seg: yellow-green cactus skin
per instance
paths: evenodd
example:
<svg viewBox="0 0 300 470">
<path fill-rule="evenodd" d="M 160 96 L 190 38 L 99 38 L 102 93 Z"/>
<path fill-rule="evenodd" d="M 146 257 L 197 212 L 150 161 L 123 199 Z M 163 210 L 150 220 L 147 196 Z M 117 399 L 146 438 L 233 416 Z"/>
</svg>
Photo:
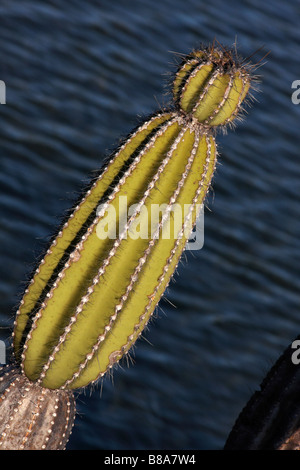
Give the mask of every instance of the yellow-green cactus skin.
<svg viewBox="0 0 300 470">
<path fill-rule="evenodd" d="M 195 51 L 186 58 L 183 65 L 178 72 L 175 79 L 173 87 L 173 93 L 176 105 L 179 110 L 183 110 L 186 114 L 191 116 L 204 126 L 211 128 L 227 125 L 237 117 L 241 110 L 241 106 L 249 91 L 251 82 L 248 67 L 243 66 L 234 58 L 233 54 L 226 50 L 218 50 L 213 47 L 202 51 Z"/>
<path fill-rule="evenodd" d="M 224 127 L 240 114 L 243 102 L 249 91 L 252 79 L 249 70 L 228 50 L 212 46 L 187 56 L 175 76 L 173 85 L 174 105 L 170 111 L 159 113 L 144 123 L 132 133 L 111 159 L 79 203 L 50 246 L 26 290 L 17 313 L 14 331 L 14 348 L 16 359 L 28 379 L 48 389 L 77 389 L 95 381 L 100 377 L 126 354 L 144 329 L 173 275 L 197 217 L 197 209 L 204 201 L 214 173 L 217 157 L 214 129 Z M 153 207 L 160 207 L 159 216 L 154 223 L 150 215 Z M 179 225 L 173 211 L 175 206 L 182 209 Z M 113 215 L 118 223 L 114 227 Z M 106 229 L 108 237 L 102 236 Z"/>
</svg>

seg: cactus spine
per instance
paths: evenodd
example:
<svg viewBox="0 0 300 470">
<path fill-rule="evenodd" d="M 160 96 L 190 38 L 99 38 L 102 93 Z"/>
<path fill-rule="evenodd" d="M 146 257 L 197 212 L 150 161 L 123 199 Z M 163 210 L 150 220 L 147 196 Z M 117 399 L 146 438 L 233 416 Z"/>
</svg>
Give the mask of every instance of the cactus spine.
<svg viewBox="0 0 300 470">
<path fill-rule="evenodd" d="M 173 111 L 157 114 L 133 132 L 107 165 L 76 208 L 51 245 L 26 290 L 16 317 L 14 332 L 14 352 L 23 372 L 28 379 L 50 389 L 74 389 L 86 386 L 100 377 L 129 350 L 143 330 L 168 284 L 183 251 L 190 231 L 196 220 L 198 205 L 203 202 L 209 188 L 215 167 L 217 155 L 214 128 L 225 126 L 238 116 L 251 84 L 251 75 L 248 68 L 240 63 L 228 50 L 210 47 L 193 53 L 185 58 L 174 79 L 173 90 L 175 107 Z M 154 226 L 149 215 L 154 206 L 162 208 Z M 174 205 L 182 209 L 180 223 L 175 223 Z M 117 228 L 110 224 L 109 214 L 114 214 L 118 222 Z M 109 236 L 100 238 L 107 223 Z M 148 236 L 140 236 L 146 230 Z M 134 208 L 128 214 L 128 207 Z"/>
</svg>

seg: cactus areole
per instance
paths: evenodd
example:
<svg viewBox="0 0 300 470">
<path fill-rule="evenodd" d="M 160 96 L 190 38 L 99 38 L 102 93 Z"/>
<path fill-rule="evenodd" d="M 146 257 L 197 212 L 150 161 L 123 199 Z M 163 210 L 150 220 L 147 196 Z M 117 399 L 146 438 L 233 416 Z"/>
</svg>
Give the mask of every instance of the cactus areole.
<svg viewBox="0 0 300 470">
<path fill-rule="evenodd" d="M 235 53 L 224 48 L 212 46 L 186 56 L 175 76 L 173 86 L 174 106 L 168 111 L 157 114 L 135 130 L 113 156 L 73 211 L 48 249 L 26 290 L 17 312 L 14 330 L 14 353 L 23 374 L 31 381 L 49 389 L 77 389 L 94 382 L 126 354 L 142 332 L 173 275 L 197 217 L 197 208 L 204 200 L 210 186 L 216 164 L 217 154 L 215 139 L 215 129 L 223 128 L 241 116 L 242 106 L 252 84 L 251 67 L 238 59 Z M 117 217 L 118 225 L 106 238 L 102 236 L 106 224 L 110 226 L 109 214 Z M 155 205 L 161 208 L 155 223 L 146 217 Z M 179 226 L 172 215 L 174 205 L 183 209 Z M 137 225 L 149 228 L 147 236 L 136 237 Z M 125 199 L 128 205 L 121 209 Z M 169 237 L 164 236 L 167 230 Z"/>
</svg>

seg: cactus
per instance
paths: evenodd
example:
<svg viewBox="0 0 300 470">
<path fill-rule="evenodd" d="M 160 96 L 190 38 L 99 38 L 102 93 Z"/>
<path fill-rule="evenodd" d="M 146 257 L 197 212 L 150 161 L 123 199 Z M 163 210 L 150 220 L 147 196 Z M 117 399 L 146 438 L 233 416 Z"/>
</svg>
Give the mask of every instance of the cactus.
<svg viewBox="0 0 300 470">
<path fill-rule="evenodd" d="M 0 406 L 1 411 L 0 434 L 0 450 L 22 449 L 39 450 L 63 450 L 67 442 L 73 426 L 75 414 L 75 401 L 72 393 L 68 391 L 57 390 L 53 391 L 39 386 L 39 385 L 28 380 L 26 376 L 20 374 L 18 370 L 11 367 L 4 367 L 0 372 Z"/>
<path fill-rule="evenodd" d="M 132 133 L 94 181 L 50 246 L 28 286 L 17 312 L 13 336 L 16 361 L 27 380 L 41 388 L 66 391 L 84 387 L 101 377 L 128 352 L 143 330 L 172 277 L 196 220 L 199 206 L 203 203 L 210 186 L 216 164 L 217 154 L 214 134 L 216 128 L 224 128 L 240 115 L 253 78 L 248 67 L 231 51 L 213 46 L 186 56 L 175 76 L 173 86 L 174 106 L 172 110 L 157 114 L 145 122 Z M 161 209 L 155 219 L 151 216 L 153 207 Z M 175 213 L 174 208 L 179 209 L 179 219 Z M 118 223 L 114 225 L 115 216 Z"/>
<path fill-rule="evenodd" d="M 126 157 L 133 161 L 126 172 L 118 173 L 118 183 L 112 187 L 110 178 L 105 181 L 101 178 L 94 188 L 98 193 L 100 184 L 108 195 L 101 213 L 95 217 L 78 243 L 73 245 L 68 259 L 62 267 L 53 283 L 47 286 L 46 298 L 38 308 L 32 321 L 24 306 L 32 305 L 33 293 L 39 296 L 44 285 L 34 288 L 40 279 L 47 280 L 38 272 L 25 297 L 16 322 L 15 339 L 16 347 L 23 333 L 19 325 L 19 319 L 24 320 L 25 314 L 29 317 L 25 328 L 31 323 L 22 351 L 22 365 L 26 376 L 32 380 L 38 380 L 42 386 L 50 388 L 74 388 L 83 387 L 105 373 L 132 345 L 143 329 L 168 283 L 186 243 L 187 237 L 184 233 L 185 224 L 196 219 L 196 204 L 203 200 L 215 165 L 216 152 L 213 138 L 199 133 L 175 115 L 166 114 L 149 121 L 129 141 L 111 163 L 120 167 Z M 115 239 L 99 239 L 97 233 L 105 208 L 113 207 L 115 211 L 121 211 L 120 200 L 125 194 L 131 207 L 136 204 L 135 210 Z M 135 239 L 129 231 L 138 216 L 143 217 L 143 207 L 149 215 L 154 204 L 165 205 L 161 219 L 152 237 Z M 187 201 L 192 205 L 180 230 L 183 236 L 174 237 L 175 218 L 169 217 L 173 204 L 185 205 Z M 51 276 L 57 265 L 51 250 L 44 260 L 43 266 Z M 140 132 L 145 136 L 134 159 L 127 149 L 127 145 L 133 145 L 136 138 L 140 139 Z M 162 237 L 162 228 L 169 223 L 171 227 L 170 239 Z M 149 129 L 153 128 L 152 137 L 148 142 Z M 91 197 L 96 202 L 93 193 Z"/>
</svg>

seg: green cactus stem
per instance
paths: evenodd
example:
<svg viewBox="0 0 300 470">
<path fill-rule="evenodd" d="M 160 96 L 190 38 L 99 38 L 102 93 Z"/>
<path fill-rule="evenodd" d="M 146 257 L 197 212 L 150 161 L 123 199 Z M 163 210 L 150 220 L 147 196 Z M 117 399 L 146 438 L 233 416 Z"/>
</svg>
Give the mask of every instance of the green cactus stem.
<svg viewBox="0 0 300 470">
<path fill-rule="evenodd" d="M 14 348 L 16 359 L 27 379 L 46 389 L 77 389 L 97 380 L 127 353 L 144 329 L 173 275 L 197 217 L 199 207 L 204 201 L 212 180 L 217 157 L 214 129 L 230 123 L 240 112 L 252 80 L 249 69 L 234 58 L 231 52 L 213 46 L 186 56 L 175 77 L 173 87 L 175 110 L 157 114 L 132 133 L 112 158 L 64 225 L 51 245 L 26 290 L 17 313 L 14 331 Z M 153 207 L 160 209 L 155 219 L 152 211 Z"/>
<path fill-rule="evenodd" d="M 25 375 L 32 380 L 39 380 L 42 386 L 50 388 L 79 388 L 96 379 L 129 350 L 143 329 L 165 289 L 178 262 L 196 218 L 196 208 L 203 200 L 209 186 L 216 159 L 216 149 L 213 137 L 203 134 L 176 114 L 156 117 L 143 125 L 116 156 L 110 165 L 121 167 L 115 187 L 107 177 L 106 186 L 101 175 L 99 183 L 108 196 L 103 202 L 103 209 L 94 219 L 73 249 L 35 315 L 23 346 L 22 359 Z M 135 238 L 132 228 L 136 221 L 151 214 L 154 205 L 162 208 L 160 220 L 150 236 L 151 221 L 146 222 L 149 234 L 146 238 Z M 125 220 L 124 227 L 117 226 L 117 238 L 99 238 L 100 224 L 106 212 L 112 207 L 119 220 Z M 39 272 L 24 298 L 23 306 L 32 301 L 32 292 L 39 295 L 45 287 L 42 283 L 36 286 L 40 278 L 45 284 L 46 280 Z M 179 236 L 175 232 L 175 218 L 170 215 L 176 203 L 184 211 L 185 205 L 190 204 L 185 220 L 180 221 Z M 52 279 L 57 266 L 50 251 L 42 266 Z M 133 154 L 126 148 L 133 145 L 134 138 L 140 140 L 140 133 L 145 134 L 138 151 Z M 126 215 L 127 207 L 122 202 L 126 198 L 129 207 L 136 206 L 130 218 Z M 23 337 L 23 330 L 18 329 L 18 319 L 15 342 Z M 170 237 L 163 238 L 163 231 L 170 224 Z M 130 161 L 125 172 L 121 164 L 125 159 Z M 18 318 L 24 317 L 22 305 Z M 100 192 L 97 183 L 94 190 Z M 76 230 L 71 236 L 78 237 Z M 191 227 L 184 232 L 187 224 Z M 82 226 L 77 227 L 82 234 Z"/>
<path fill-rule="evenodd" d="M 241 106 L 249 91 L 251 83 L 251 79 L 248 67 L 242 66 L 238 61 L 234 60 L 232 53 L 226 50 L 217 50 L 213 47 L 202 51 L 195 51 L 186 58 L 183 65 L 179 70 L 175 78 L 173 88 L 174 99 L 178 109 L 184 111 L 187 115 L 192 116 L 204 126 L 211 128 L 218 126 L 224 126 L 230 123 L 237 117 L 241 110 Z"/>
</svg>

